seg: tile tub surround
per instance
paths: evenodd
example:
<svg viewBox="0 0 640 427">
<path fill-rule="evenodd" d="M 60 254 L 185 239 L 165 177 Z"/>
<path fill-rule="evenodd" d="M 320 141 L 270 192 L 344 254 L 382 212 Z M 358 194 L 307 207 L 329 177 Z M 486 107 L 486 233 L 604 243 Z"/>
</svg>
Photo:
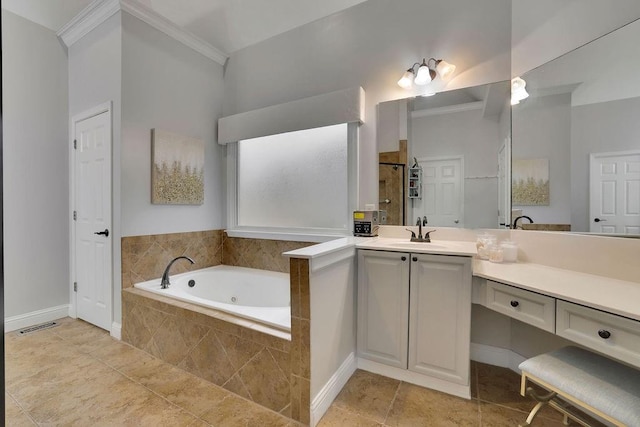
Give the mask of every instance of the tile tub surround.
<svg viewBox="0 0 640 427">
<path fill-rule="evenodd" d="M 285 333 L 279 337 L 264 332 L 260 325 L 240 319 L 233 323 L 228 320 L 230 316 L 216 311 L 154 295 L 138 289 L 123 289 L 123 321 L 122 340 L 162 360 L 285 416 L 291 417 L 291 374 L 290 361 L 291 343 Z"/>
<path fill-rule="evenodd" d="M 290 271 L 289 259 L 282 256 L 282 253 L 313 245 L 315 243 L 304 242 L 286 241 L 230 237 L 224 235 L 222 264 L 236 266 L 261 269 L 286 273 Z"/>
<path fill-rule="evenodd" d="M 307 426 L 310 422 L 310 385 L 311 381 L 310 356 L 310 300 L 309 259 L 290 258 L 291 311 L 291 376 L 291 410 L 292 418 L 301 422 Z"/>
<path fill-rule="evenodd" d="M 210 230 L 205 231 L 139 236 L 122 237 L 121 242 L 122 276 L 122 289 L 131 287 L 136 283 L 161 277 L 168 263 L 174 258 L 182 255 L 191 257 L 196 263 L 192 266 L 188 261 L 176 262 L 172 267 L 171 274 L 176 274 L 222 264 L 223 230 Z"/>
</svg>

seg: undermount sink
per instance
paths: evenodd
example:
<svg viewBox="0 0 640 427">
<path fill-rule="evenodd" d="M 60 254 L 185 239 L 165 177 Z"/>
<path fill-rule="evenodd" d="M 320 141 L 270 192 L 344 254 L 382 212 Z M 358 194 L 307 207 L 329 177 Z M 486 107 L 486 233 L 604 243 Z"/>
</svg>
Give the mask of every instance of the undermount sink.
<svg viewBox="0 0 640 427">
<path fill-rule="evenodd" d="M 390 243 L 389 246 L 395 247 L 399 247 L 416 246 L 423 247 L 426 249 L 445 249 L 448 247 L 428 242 L 415 242 L 407 241 L 405 242 L 398 242 Z"/>
</svg>

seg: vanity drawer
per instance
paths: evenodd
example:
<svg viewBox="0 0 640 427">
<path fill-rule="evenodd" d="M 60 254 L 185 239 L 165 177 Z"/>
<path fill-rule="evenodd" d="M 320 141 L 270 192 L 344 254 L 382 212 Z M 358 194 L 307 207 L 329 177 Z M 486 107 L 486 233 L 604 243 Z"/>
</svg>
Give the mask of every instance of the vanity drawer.
<svg viewBox="0 0 640 427">
<path fill-rule="evenodd" d="M 503 314 L 532 325 L 552 333 L 555 333 L 555 299 L 550 297 L 488 280 L 486 281 L 486 307 Z"/>
<path fill-rule="evenodd" d="M 558 335 L 610 356 L 631 364 L 640 367 L 640 322 L 616 315 L 571 303 L 559 300 L 557 304 L 557 335 Z"/>
</svg>

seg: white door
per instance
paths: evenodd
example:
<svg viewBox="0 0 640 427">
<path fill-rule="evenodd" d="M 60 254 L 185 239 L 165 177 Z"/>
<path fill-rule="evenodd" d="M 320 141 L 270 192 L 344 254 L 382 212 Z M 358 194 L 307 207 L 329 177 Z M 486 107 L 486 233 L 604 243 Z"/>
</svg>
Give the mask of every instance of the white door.
<svg viewBox="0 0 640 427">
<path fill-rule="evenodd" d="M 74 146 L 74 179 L 75 255 L 75 281 L 77 285 L 76 304 L 76 316 L 106 330 L 111 330 L 112 282 L 111 188 L 111 133 L 110 112 L 106 111 L 88 118 L 74 122 Z"/>
<path fill-rule="evenodd" d="M 625 152 L 623 153 L 607 153 L 591 154 L 590 162 L 590 231 L 601 233 L 630 234 L 640 234 L 640 152 Z"/>
<path fill-rule="evenodd" d="M 504 227 L 509 228 L 511 223 L 511 169 L 510 138 L 506 138 L 504 143 L 501 147 L 498 154 L 498 223 L 500 228 Z"/>
<path fill-rule="evenodd" d="M 417 208 L 416 216 L 427 216 L 428 225 L 448 227 L 464 227 L 463 204 L 463 181 L 462 176 L 463 170 L 462 157 L 442 159 L 419 159 L 419 165 L 423 167 L 423 176 L 422 199 L 413 205 Z"/>
</svg>

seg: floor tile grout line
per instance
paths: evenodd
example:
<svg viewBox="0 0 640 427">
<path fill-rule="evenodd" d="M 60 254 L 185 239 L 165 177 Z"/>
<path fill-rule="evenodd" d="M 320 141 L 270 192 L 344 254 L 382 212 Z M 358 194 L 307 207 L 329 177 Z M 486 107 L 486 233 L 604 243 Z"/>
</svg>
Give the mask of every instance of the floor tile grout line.
<svg viewBox="0 0 640 427">
<path fill-rule="evenodd" d="M 271 409 L 258 404 L 255 402 L 232 392 L 219 385 L 198 376 L 177 366 L 171 364 L 151 354 L 132 346 L 138 350 L 142 351 L 149 356 L 159 361 L 177 369 L 190 376 L 196 379 L 204 381 L 226 393 L 224 400 L 233 395 L 253 404 L 257 405 L 266 410 L 270 411 L 283 417 L 289 419 L 291 419 Z M 185 411 L 208 424 L 205 420 L 196 415 L 184 408 L 170 401 L 158 393 L 154 391 L 134 378 L 127 375 L 126 373 L 122 372 L 118 369 L 107 364 L 111 368 L 133 382 L 140 385 L 155 394 L 159 396 L 181 409 L 185 410 Z M 106 364 L 103 360 L 101 362 Z"/>
<path fill-rule="evenodd" d="M 198 420 L 202 421 L 209 425 L 206 421 L 199 416 L 187 409 L 181 406 L 176 403 L 171 401 L 164 396 L 132 377 L 124 373 L 100 360 L 100 361 L 128 380 L 142 387 L 150 392 L 155 395 L 159 397 L 168 403 L 172 406 L 177 408 L 193 416 Z M 168 363 L 160 359 L 156 358 L 164 363 Z"/>
<path fill-rule="evenodd" d="M 399 393 L 401 385 L 403 384 L 403 381 L 399 381 L 398 386 L 397 384 L 396 390 L 393 397 L 387 410 L 384 418 L 381 424 L 385 425 L 387 423 L 389 415 L 391 411 Z"/>
<path fill-rule="evenodd" d="M 39 424 L 35 421 L 31 415 L 20 403 L 11 393 L 5 390 L 5 392 L 18 407 L 19 408 L 21 413 L 27 417 L 33 424 L 33 425 L 38 426 Z"/>
</svg>

